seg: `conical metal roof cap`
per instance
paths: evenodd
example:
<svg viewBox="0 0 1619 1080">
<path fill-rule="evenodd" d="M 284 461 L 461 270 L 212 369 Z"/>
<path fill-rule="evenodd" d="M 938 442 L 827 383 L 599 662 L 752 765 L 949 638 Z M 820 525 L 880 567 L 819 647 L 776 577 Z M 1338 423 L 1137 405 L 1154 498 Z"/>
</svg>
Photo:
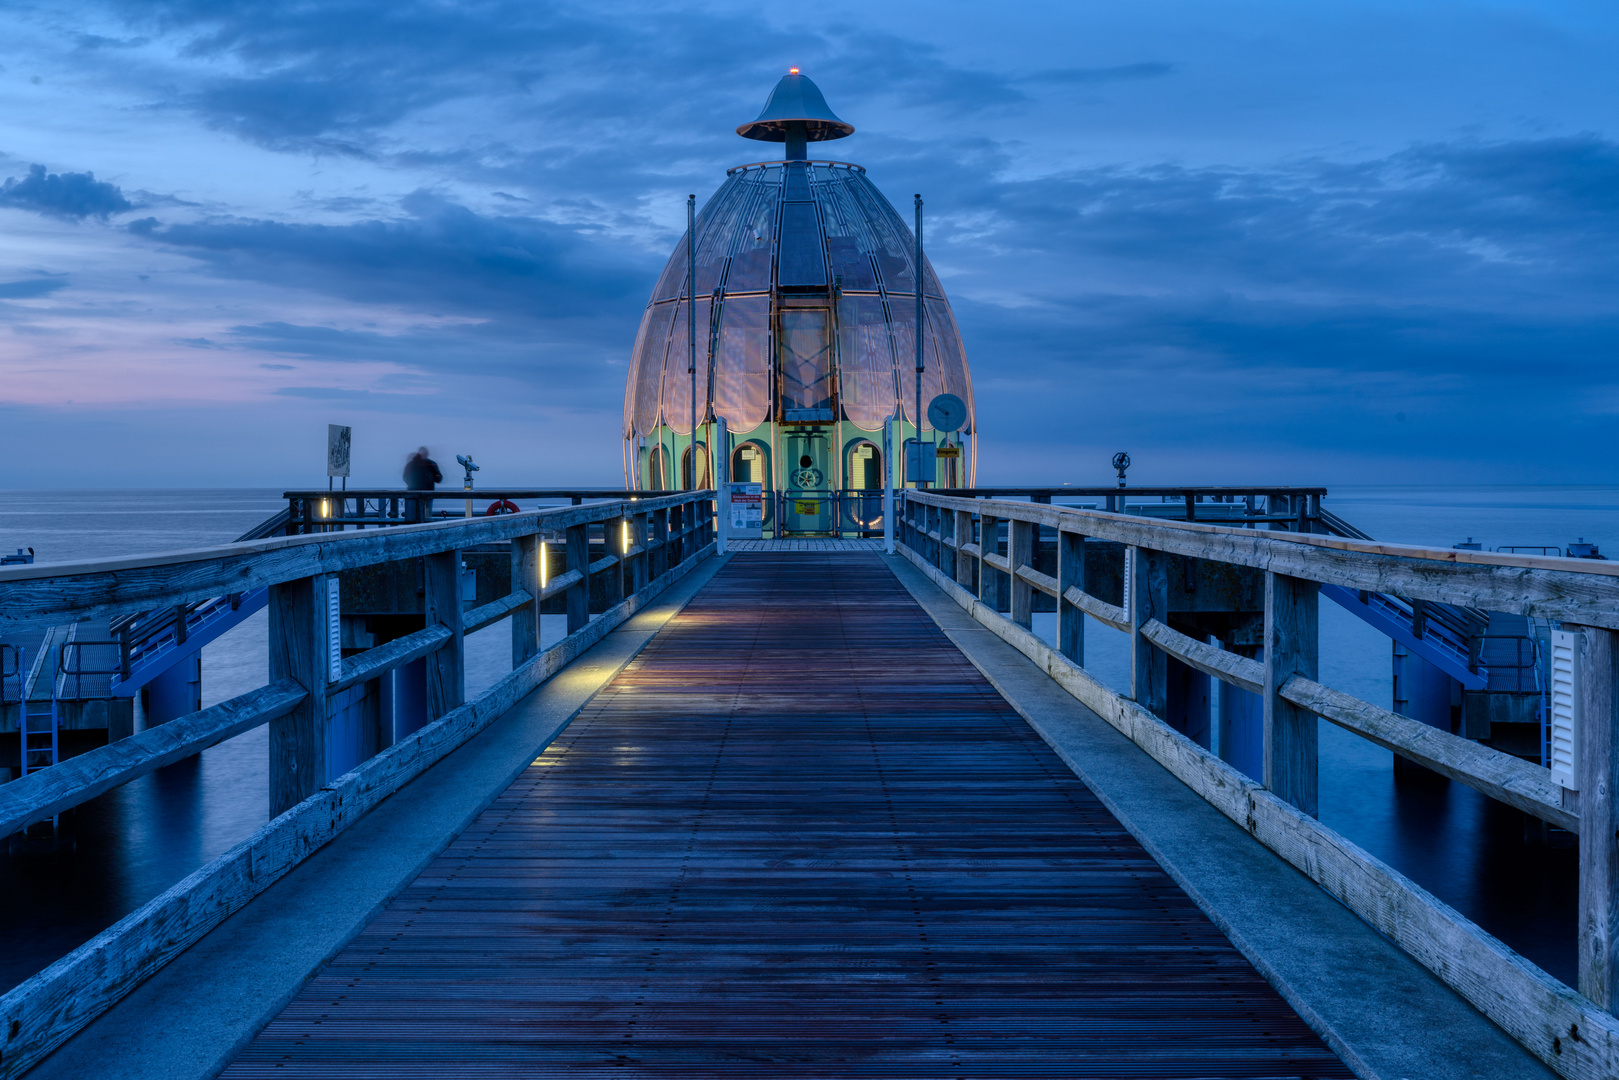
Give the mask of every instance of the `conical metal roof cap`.
<svg viewBox="0 0 1619 1080">
<path fill-rule="evenodd" d="M 754 121 L 738 126 L 737 133 L 743 137 L 762 141 L 787 142 L 789 122 L 797 121 L 805 123 L 805 141 L 824 141 L 846 137 L 854 133 L 854 126 L 841 120 L 831 111 L 818 87 L 795 68 L 778 82 L 760 114 Z"/>
</svg>

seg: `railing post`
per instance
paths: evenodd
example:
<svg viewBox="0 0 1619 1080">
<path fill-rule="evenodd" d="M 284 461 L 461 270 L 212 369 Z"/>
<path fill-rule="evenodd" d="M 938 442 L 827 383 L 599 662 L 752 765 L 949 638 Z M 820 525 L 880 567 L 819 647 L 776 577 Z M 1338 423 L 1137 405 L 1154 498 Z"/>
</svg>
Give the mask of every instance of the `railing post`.
<svg viewBox="0 0 1619 1080">
<path fill-rule="evenodd" d="M 321 575 L 270 586 L 268 597 L 269 619 L 269 680 L 291 679 L 307 689 L 308 696 L 288 714 L 271 722 L 269 738 L 269 814 L 273 819 L 311 795 L 327 781 L 327 730 L 331 722 L 331 703 L 326 689 L 331 680 L 332 657 L 338 648 L 330 608 L 330 578 Z"/>
<path fill-rule="evenodd" d="M 461 553 L 458 549 L 423 557 L 425 626 L 442 625 L 452 630 L 452 637 L 440 648 L 426 657 L 426 706 L 428 723 L 437 720 L 464 702 L 463 602 Z"/>
<path fill-rule="evenodd" d="M 944 508 L 928 505 L 928 567 L 940 568 L 944 558 Z"/>
<path fill-rule="evenodd" d="M 611 609 L 624 599 L 626 578 L 628 573 L 628 559 L 623 555 L 629 544 L 629 522 L 626 516 L 621 515 L 606 522 L 605 553 L 618 556 L 618 564 L 608 570 L 605 582 L 606 608 Z"/>
<path fill-rule="evenodd" d="M 586 626 L 589 621 L 589 563 L 588 524 L 568 526 L 566 532 L 566 544 L 567 572 L 579 572 L 581 580 L 566 589 L 567 631 L 570 635 Z"/>
<path fill-rule="evenodd" d="M 1082 610 L 1069 603 L 1066 596 L 1069 587 L 1085 591 L 1084 536 L 1063 531 L 1058 527 L 1058 647 L 1061 654 L 1079 666 L 1084 664 L 1084 615 Z"/>
<path fill-rule="evenodd" d="M 1316 582 L 1266 571 L 1263 718 L 1263 783 L 1268 790 L 1313 817 L 1318 813 L 1318 722 L 1313 714 L 1279 697 L 1279 689 L 1294 673 L 1314 681 L 1318 676 L 1319 587 Z"/>
<path fill-rule="evenodd" d="M 513 591 L 525 590 L 531 594 L 530 602 L 515 610 L 510 617 L 512 640 L 512 662 L 514 670 L 539 652 L 540 600 L 539 536 L 535 533 L 513 538 L 511 542 L 511 583 Z"/>
<path fill-rule="evenodd" d="M 1168 623 L 1167 557 L 1163 553 L 1133 546 L 1125 546 L 1124 605 L 1131 621 L 1131 697 L 1138 704 L 1161 719 L 1167 712 L 1167 656 L 1140 633 L 1140 628 L 1151 618 Z"/>
<path fill-rule="evenodd" d="M 632 545 L 640 547 L 641 551 L 633 560 L 631 568 L 630 588 L 631 594 L 641 592 L 650 580 L 649 569 L 651 556 L 647 548 L 648 539 L 647 532 L 647 513 L 641 512 L 631 516 L 631 535 Z"/>
<path fill-rule="evenodd" d="M 1564 625 L 1565 630 L 1578 631 L 1577 662 L 1578 693 L 1576 778 L 1579 786 L 1578 990 L 1593 1002 L 1611 1012 L 1619 1002 L 1619 855 L 1619 801 L 1614 797 L 1619 786 L 1619 737 L 1619 695 L 1615 691 L 1619 660 L 1615 632 L 1597 627 Z"/>
<path fill-rule="evenodd" d="M 1036 526 L 1031 522 L 1012 519 L 1009 524 L 1008 564 L 1011 571 L 1009 576 L 1011 592 L 1011 621 L 1028 628 L 1032 626 L 1034 588 L 1017 574 L 1020 567 L 1033 565 Z"/>
<path fill-rule="evenodd" d="M 988 557 L 997 553 L 998 541 L 999 519 L 982 513 L 980 519 L 979 600 L 993 612 L 999 612 L 1005 606 L 1002 588 L 1002 576 L 998 570 L 986 561 Z"/>
<path fill-rule="evenodd" d="M 955 563 L 953 577 L 957 584 L 970 591 L 973 587 L 972 572 L 973 568 L 971 555 L 962 549 L 973 541 L 973 515 L 968 511 L 956 510 L 954 514 L 954 525 L 953 536 L 956 542 Z"/>
<path fill-rule="evenodd" d="M 653 512 L 652 539 L 659 544 L 652 553 L 652 563 L 649 577 L 656 578 L 671 567 L 669 541 L 670 533 L 668 508 L 662 508 Z"/>
</svg>

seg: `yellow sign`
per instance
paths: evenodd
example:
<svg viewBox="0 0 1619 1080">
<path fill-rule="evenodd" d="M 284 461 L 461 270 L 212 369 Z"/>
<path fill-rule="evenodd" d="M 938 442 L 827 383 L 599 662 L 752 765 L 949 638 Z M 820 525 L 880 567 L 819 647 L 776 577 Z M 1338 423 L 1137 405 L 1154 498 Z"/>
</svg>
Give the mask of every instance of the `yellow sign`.
<svg viewBox="0 0 1619 1080">
<path fill-rule="evenodd" d="M 960 448 L 952 445 L 946 445 L 937 447 L 936 456 L 939 458 L 948 458 L 952 459 L 960 457 Z"/>
<path fill-rule="evenodd" d="M 819 502 L 816 500 L 794 500 L 794 513 L 801 515 L 815 515 L 819 513 Z"/>
</svg>

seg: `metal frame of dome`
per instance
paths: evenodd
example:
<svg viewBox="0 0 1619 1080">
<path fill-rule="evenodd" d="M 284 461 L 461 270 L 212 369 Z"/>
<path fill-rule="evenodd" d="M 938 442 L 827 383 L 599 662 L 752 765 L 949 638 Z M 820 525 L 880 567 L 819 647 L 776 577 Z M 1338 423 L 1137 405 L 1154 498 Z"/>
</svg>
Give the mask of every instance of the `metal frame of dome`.
<svg viewBox="0 0 1619 1080">
<path fill-rule="evenodd" d="M 626 482 L 633 489 L 686 487 L 694 441 L 700 482 L 713 474 L 708 448 L 723 429 L 733 480 L 760 479 L 766 486 L 766 527 L 777 533 L 869 533 L 878 529 L 882 484 L 905 485 L 888 450 L 916 440 L 914 405 L 916 300 L 914 233 L 857 164 L 797 159 L 790 152 L 785 160 L 737 166 L 697 214 L 695 226 L 696 303 L 689 296 L 687 239 L 683 235 L 652 292 L 632 354 L 625 395 Z M 976 473 L 977 426 L 970 374 L 953 312 L 930 264 L 924 259 L 922 443 L 939 440 L 925 416 L 926 405 L 939 393 L 951 392 L 966 402 L 969 419 L 953 445 L 959 457 L 940 461 L 939 483 L 972 484 Z M 697 433 L 693 433 L 687 314 L 694 313 L 698 394 Z M 782 108 L 801 116 L 770 115 L 783 91 L 780 83 L 757 124 L 780 119 L 800 123 L 810 108 Z M 812 91 L 824 117 L 841 125 L 810 80 L 794 73 L 794 92 Z M 814 503 L 817 513 L 797 512 Z M 763 475 L 742 475 L 744 466 Z"/>
</svg>

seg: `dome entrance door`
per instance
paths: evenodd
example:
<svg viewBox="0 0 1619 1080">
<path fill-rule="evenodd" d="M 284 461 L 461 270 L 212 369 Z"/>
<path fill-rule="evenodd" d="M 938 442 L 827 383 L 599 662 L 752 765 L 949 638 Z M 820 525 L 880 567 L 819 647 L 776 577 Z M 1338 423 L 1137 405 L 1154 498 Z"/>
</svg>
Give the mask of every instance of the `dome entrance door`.
<svg viewBox="0 0 1619 1080">
<path fill-rule="evenodd" d="M 793 425 L 785 428 L 783 434 L 785 478 L 782 512 L 783 534 L 827 534 L 833 531 L 835 514 L 831 451 L 832 436 L 831 427 Z"/>
<path fill-rule="evenodd" d="M 833 531 L 836 518 L 834 502 L 835 465 L 833 443 L 834 387 L 829 310 L 821 307 L 785 308 L 779 313 L 779 368 L 780 418 L 782 422 L 782 534 L 826 534 Z"/>
</svg>

